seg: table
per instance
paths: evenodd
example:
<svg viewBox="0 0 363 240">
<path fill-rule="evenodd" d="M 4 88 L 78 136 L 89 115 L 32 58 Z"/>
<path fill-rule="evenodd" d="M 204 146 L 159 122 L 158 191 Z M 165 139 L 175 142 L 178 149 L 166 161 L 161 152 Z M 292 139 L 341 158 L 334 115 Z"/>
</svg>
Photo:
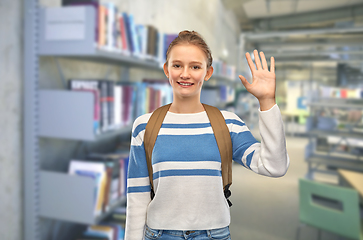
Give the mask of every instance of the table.
<svg viewBox="0 0 363 240">
<path fill-rule="evenodd" d="M 339 179 L 340 183 L 344 185 L 347 185 L 355 189 L 359 194 L 360 198 L 360 202 L 363 203 L 363 173 L 354 171 L 350 171 L 341 169 L 338 169 Z"/>
</svg>

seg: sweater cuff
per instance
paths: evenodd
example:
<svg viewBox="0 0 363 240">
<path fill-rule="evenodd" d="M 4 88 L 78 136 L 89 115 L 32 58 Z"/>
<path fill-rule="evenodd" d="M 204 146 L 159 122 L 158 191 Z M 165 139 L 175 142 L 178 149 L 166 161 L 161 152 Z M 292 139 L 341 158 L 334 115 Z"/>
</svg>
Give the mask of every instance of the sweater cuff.
<svg viewBox="0 0 363 240">
<path fill-rule="evenodd" d="M 275 108 L 279 109 L 276 103 L 274 106 L 267 110 L 263 111 L 260 110 L 260 108 L 258 108 L 259 113 L 263 113 L 272 111 L 276 111 L 272 109 L 276 109 Z"/>
</svg>

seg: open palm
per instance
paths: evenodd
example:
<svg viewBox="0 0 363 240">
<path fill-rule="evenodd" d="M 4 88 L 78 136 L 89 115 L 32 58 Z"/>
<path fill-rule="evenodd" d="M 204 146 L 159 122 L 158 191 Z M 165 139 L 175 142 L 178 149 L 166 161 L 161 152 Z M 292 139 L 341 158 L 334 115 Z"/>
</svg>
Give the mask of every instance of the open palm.
<svg viewBox="0 0 363 240">
<path fill-rule="evenodd" d="M 246 90 L 256 97 L 259 100 L 270 99 L 274 99 L 275 97 L 276 84 L 275 67 L 274 59 L 275 58 L 271 57 L 271 64 L 269 72 L 267 62 L 263 52 L 260 51 L 261 61 L 257 50 L 254 50 L 254 54 L 256 66 L 254 64 L 249 53 L 246 53 L 246 58 L 249 66 L 252 73 L 252 83 L 249 83 L 246 78 L 241 75 L 239 77 L 243 85 L 245 86 Z"/>
</svg>

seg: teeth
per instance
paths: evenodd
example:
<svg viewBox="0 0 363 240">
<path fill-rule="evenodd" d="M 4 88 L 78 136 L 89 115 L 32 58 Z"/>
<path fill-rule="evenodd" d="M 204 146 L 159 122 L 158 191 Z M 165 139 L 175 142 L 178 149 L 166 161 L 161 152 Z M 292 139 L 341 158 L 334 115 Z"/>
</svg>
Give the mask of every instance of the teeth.
<svg viewBox="0 0 363 240">
<path fill-rule="evenodd" d="M 179 81 L 179 84 L 185 86 L 189 86 L 193 84 L 187 83 L 180 83 Z"/>
</svg>

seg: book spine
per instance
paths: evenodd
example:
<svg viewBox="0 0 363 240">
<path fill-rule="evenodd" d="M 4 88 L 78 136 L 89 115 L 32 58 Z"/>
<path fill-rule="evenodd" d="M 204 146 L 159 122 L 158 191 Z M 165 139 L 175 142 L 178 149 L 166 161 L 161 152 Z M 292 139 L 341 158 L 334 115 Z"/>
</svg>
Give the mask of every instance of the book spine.
<svg viewBox="0 0 363 240">
<path fill-rule="evenodd" d="M 134 21 L 133 15 L 131 14 L 129 14 L 129 19 L 128 19 L 130 31 L 131 33 L 131 39 L 133 47 L 133 53 L 135 56 L 139 56 L 140 54 L 140 50 L 138 38 L 136 28 Z"/>
<path fill-rule="evenodd" d="M 122 49 L 124 52 L 125 53 L 129 52 L 129 49 L 127 41 L 127 32 L 125 27 L 124 18 L 122 14 L 121 13 L 119 18 L 120 24 L 120 28 L 122 44 Z"/>
<path fill-rule="evenodd" d="M 111 187 L 112 175 L 113 168 L 111 167 L 107 167 L 106 170 L 106 176 L 105 189 L 103 198 L 104 200 L 102 206 L 102 211 L 105 212 L 109 210 L 109 206 L 110 200 L 109 195 Z"/>
<path fill-rule="evenodd" d="M 124 24 L 126 29 L 127 35 L 127 40 L 129 48 L 130 53 L 133 53 L 134 51 L 134 47 L 133 45 L 131 33 L 128 16 L 127 13 L 124 12 L 123 15 Z"/>
<path fill-rule="evenodd" d="M 105 23 L 106 17 L 106 10 L 104 5 L 99 5 L 98 12 L 98 32 L 99 30 L 98 37 L 98 46 L 101 47 L 105 46 L 106 39 L 105 36 L 106 21 Z"/>
<path fill-rule="evenodd" d="M 99 80 L 100 91 L 101 99 L 101 127 L 102 131 L 104 131 L 108 130 L 109 126 L 108 118 L 108 114 L 109 110 L 108 111 L 107 96 L 108 96 L 107 85 L 108 85 L 106 80 Z"/>
<path fill-rule="evenodd" d="M 114 35 L 113 37 L 114 29 L 115 9 L 114 3 L 108 2 L 106 6 L 108 14 L 107 23 L 107 49 L 110 50 L 114 49 Z"/>
<path fill-rule="evenodd" d="M 114 94 L 114 124 L 116 127 L 120 127 L 122 125 L 121 118 L 121 112 L 120 114 L 121 108 L 121 101 L 122 103 L 121 96 L 121 90 L 122 90 L 121 86 L 117 85 L 115 85 Z"/>
<path fill-rule="evenodd" d="M 115 120 L 114 109 L 114 82 L 112 81 L 107 81 L 107 97 L 108 115 L 108 123 L 110 127 L 114 127 Z"/>
</svg>

